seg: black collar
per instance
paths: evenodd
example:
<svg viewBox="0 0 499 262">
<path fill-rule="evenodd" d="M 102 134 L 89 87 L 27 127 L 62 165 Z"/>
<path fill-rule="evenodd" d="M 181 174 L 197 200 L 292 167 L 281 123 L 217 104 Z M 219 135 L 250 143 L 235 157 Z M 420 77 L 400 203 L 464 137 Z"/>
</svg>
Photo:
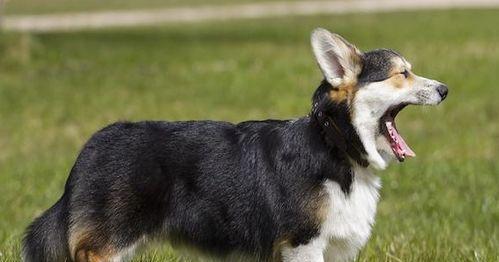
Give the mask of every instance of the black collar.
<svg viewBox="0 0 499 262">
<path fill-rule="evenodd" d="M 334 118 L 330 116 L 324 111 L 320 109 L 318 103 L 314 103 L 312 111 L 312 117 L 316 120 L 318 125 L 325 140 L 328 145 L 333 148 L 337 148 L 339 152 L 349 157 L 354 160 L 360 165 L 364 167 L 368 167 L 369 163 L 364 157 L 366 153 L 364 148 L 358 136 L 354 139 L 351 138 L 351 135 L 346 134 L 338 125 Z"/>
</svg>

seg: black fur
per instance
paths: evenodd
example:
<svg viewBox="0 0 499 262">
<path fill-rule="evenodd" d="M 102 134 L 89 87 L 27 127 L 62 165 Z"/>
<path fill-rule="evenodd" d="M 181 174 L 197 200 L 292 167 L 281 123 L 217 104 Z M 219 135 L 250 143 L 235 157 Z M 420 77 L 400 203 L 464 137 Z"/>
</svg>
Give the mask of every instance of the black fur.
<svg viewBox="0 0 499 262">
<path fill-rule="evenodd" d="M 401 57 L 401 55 L 394 51 L 390 49 L 378 49 L 363 53 L 362 59 L 363 63 L 363 67 L 361 73 L 358 77 L 359 84 L 365 83 L 383 81 L 390 77 L 390 72 L 393 67 L 391 60 L 394 57 Z"/>
<path fill-rule="evenodd" d="M 238 124 L 209 121 L 116 123 L 97 132 L 84 146 L 71 172 L 61 199 L 30 226 L 23 243 L 26 261 L 64 261 L 81 250 L 101 250 L 107 246 L 117 250 L 128 247 L 144 236 L 167 238 L 174 244 L 189 244 L 215 255 L 223 256 L 233 252 L 246 253 L 262 261 L 271 259 L 274 247 L 281 239 L 293 246 L 306 243 L 319 232 L 320 220 L 318 216 L 323 182 L 328 179 L 338 182 L 345 193 L 349 191 L 353 178 L 347 153 L 333 141 L 324 136 L 322 127 L 315 117 L 309 116 L 293 121 L 268 120 L 243 122 Z M 358 139 L 350 123 L 348 110 L 342 105 L 327 104 L 324 100 L 331 87 L 324 81 L 314 95 L 314 107 L 335 118 L 349 142 Z M 71 249 L 67 243 L 80 230 L 87 230 L 87 236 Z"/>
<path fill-rule="evenodd" d="M 336 150 L 335 155 L 342 156 L 345 161 L 349 161 L 348 158 L 352 159 L 360 165 L 366 167 L 368 166 L 368 162 L 365 158 L 366 153 L 358 135 L 351 123 L 351 115 L 350 108 L 348 105 L 348 101 L 344 100 L 340 102 L 334 102 L 329 97 L 329 93 L 333 87 L 324 79 L 314 95 L 314 102 L 311 115 L 315 118 L 318 123 L 325 141 L 330 147 L 332 150 Z"/>
<path fill-rule="evenodd" d="M 67 238 L 66 234 L 68 225 L 67 222 L 69 208 L 67 207 L 68 198 L 65 193 L 58 201 L 41 216 L 36 219 L 29 227 L 23 243 L 23 248 L 24 260 L 29 261 L 64 261 L 68 255 L 67 242 Z"/>
</svg>

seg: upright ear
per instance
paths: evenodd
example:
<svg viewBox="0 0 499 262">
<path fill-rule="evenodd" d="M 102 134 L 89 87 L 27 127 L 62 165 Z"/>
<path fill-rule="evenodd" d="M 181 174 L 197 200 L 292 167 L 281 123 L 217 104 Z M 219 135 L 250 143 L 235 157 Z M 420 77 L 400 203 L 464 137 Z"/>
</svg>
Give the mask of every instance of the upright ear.
<svg viewBox="0 0 499 262">
<path fill-rule="evenodd" d="M 362 53 L 353 45 L 347 42 L 345 39 L 338 35 L 321 28 L 317 28 L 312 32 L 311 39 L 312 48 L 318 64 L 326 80 L 334 87 L 338 87 L 345 84 L 356 84 L 358 75 L 361 73 L 362 67 Z"/>
</svg>

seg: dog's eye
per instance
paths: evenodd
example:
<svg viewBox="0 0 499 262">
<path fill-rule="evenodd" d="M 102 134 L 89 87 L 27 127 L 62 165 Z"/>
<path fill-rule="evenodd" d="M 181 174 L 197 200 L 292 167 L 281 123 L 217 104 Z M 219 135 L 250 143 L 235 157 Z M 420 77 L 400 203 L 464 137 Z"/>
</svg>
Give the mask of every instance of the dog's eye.
<svg viewBox="0 0 499 262">
<path fill-rule="evenodd" d="M 405 78 L 408 78 L 409 74 L 408 70 L 403 70 L 405 71 L 401 72 L 402 76 L 403 74 Z"/>
</svg>

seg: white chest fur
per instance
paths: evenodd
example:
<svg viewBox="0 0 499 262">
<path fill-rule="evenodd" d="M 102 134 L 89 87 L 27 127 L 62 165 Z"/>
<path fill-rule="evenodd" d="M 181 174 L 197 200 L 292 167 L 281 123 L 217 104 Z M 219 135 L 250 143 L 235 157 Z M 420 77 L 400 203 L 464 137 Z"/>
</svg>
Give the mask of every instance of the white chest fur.
<svg viewBox="0 0 499 262">
<path fill-rule="evenodd" d="M 379 195 L 380 179 L 365 168 L 355 167 L 354 170 L 354 181 L 353 181 L 350 194 L 345 194 L 337 183 L 332 181 L 328 181 L 324 184 L 329 195 L 329 202 L 327 219 L 322 226 L 321 231 L 321 238 L 325 238 L 327 242 L 326 251 L 324 255 L 325 261 L 349 261 L 354 259 L 359 251 L 366 243 L 371 233 L 371 228 L 374 222 Z"/>
<path fill-rule="evenodd" d="M 326 181 L 324 185 L 328 195 L 328 208 L 326 218 L 321 227 L 319 236 L 313 239 L 309 243 L 293 248 L 285 248 L 282 253 L 284 262 L 291 262 L 353 261 L 357 255 L 358 251 L 364 246 L 369 238 L 374 220 L 379 196 L 378 191 L 380 187 L 380 179 L 372 174 L 367 168 L 354 167 L 355 174 L 350 193 L 346 194 L 342 191 L 340 185 L 333 181 Z"/>
</svg>

